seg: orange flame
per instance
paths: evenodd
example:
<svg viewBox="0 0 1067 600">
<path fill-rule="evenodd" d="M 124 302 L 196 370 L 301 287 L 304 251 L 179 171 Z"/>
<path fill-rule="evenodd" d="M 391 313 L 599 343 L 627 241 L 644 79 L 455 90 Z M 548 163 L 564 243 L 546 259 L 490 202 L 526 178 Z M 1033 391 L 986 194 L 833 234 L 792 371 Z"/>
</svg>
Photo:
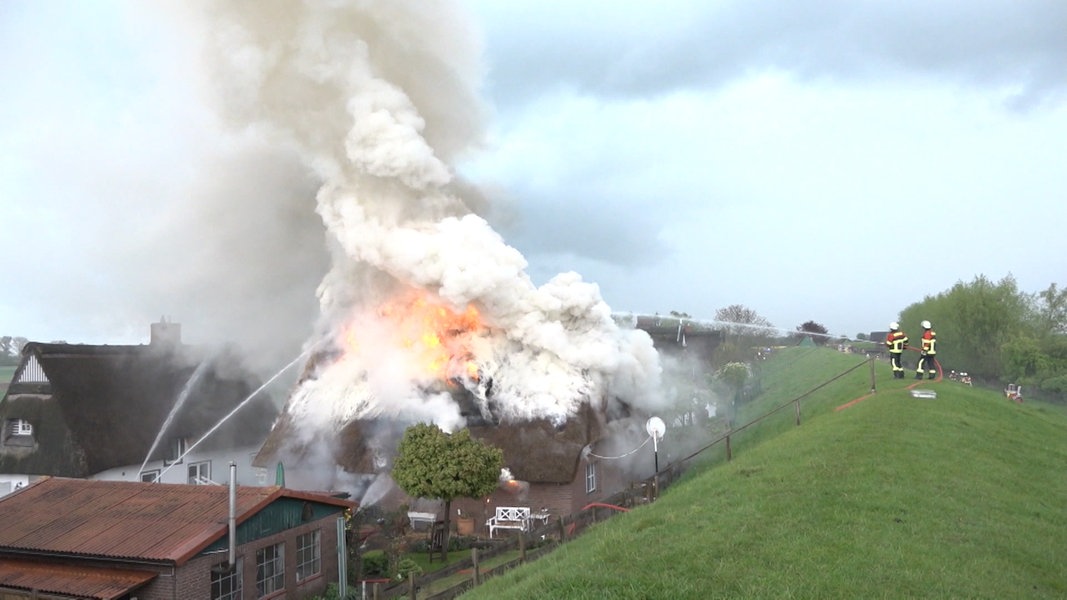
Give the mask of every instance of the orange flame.
<svg viewBox="0 0 1067 600">
<path fill-rule="evenodd" d="M 474 381 L 480 380 L 479 370 L 471 348 L 471 339 L 485 328 L 478 309 L 470 304 L 461 312 L 457 312 L 442 300 L 424 292 L 413 291 L 382 305 L 378 311 L 379 317 L 385 320 L 396 333 L 399 345 L 413 354 L 429 376 L 439 378 L 451 383 L 453 379 L 464 378 Z M 350 329 L 344 335 L 345 349 L 356 350 L 360 348 L 357 339 L 359 333 Z"/>
</svg>

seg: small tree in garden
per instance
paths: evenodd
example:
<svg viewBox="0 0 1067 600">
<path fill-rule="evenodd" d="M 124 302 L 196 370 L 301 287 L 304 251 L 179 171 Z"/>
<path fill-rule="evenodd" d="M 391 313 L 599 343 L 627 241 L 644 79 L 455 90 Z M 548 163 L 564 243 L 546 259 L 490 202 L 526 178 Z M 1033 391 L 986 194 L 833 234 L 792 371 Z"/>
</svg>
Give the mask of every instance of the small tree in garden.
<svg viewBox="0 0 1067 600">
<path fill-rule="evenodd" d="M 438 498 L 445 502 L 445 513 L 443 549 L 442 557 L 447 562 L 448 539 L 450 527 L 451 501 L 456 498 L 486 496 L 496 489 L 503 464 L 503 451 L 471 437 L 469 430 L 465 429 L 453 434 L 446 433 L 434 424 L 421 423 L 409 427 L 401 440 L 392 472 L 393 479 L 404 492 L 413 497 Z"/>
<path fill-rule="evenodd" d="M 731 403 L 729 418 L 730 423 L 732 427 L 736 414 L 736 409 L 741 400 L 741 395 L 743 387 L 749 376 L 749 367 L 744 363 L 736 362 L 732 362 L 725 365 L 718 371 L 717 376 L 721 381 L 729 386 L 734 393 L 734 397 Z"/>
</svg>

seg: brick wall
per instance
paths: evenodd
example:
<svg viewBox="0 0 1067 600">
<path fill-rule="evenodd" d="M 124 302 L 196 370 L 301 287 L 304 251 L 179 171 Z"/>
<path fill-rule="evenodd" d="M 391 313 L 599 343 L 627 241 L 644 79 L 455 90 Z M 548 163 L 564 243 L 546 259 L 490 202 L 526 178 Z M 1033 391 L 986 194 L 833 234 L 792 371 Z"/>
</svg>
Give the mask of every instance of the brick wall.
<svg viewBox="0 0 1067 600">
<path fill-rule="evenodd" d="M 257 600 L 256 587 L 256 553 L 259 549 L 279 543 L 284 543 L 285 590 L 268 597 L 274 598 L 299 599 L 323 594 L 329 584 L 338 582 L 337 539 L 336 520 L 339 515 L 332 515 L 238 547 L 236 553 L 242 567 L 244 599 Z M 138 600 L 205 600 L 209 598 L 212 567 L 227 560 L 227 552 L 213 555 L 196 557 L 177 569 L 173 575 L 162 573 L 146 587 L 134 593 Z M 321 567 L 320 574 L 307 579 L 298 585 L 296 578 L 297 552 L 297 536 L 320 529 L 320 545 Z"/>
</svg>

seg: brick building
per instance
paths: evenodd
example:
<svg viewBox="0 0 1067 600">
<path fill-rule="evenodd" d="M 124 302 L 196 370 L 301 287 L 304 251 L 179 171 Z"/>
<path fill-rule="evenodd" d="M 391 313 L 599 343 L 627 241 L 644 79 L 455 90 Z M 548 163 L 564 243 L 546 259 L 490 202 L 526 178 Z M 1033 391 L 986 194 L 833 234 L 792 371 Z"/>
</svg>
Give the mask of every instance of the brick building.
<svg viewBox="0 0 1067 600">
<path fill-rule="evenodd" d="M 299 599 L 321 595 L 343 569 L 343 532 L 345 511 L 354 508 L 356 503 L 327 494 L 299 491 L 278 487 L 234 487 L 232 513 L 230 487 L 222 486 L 99 481 L 46 477 L 0 499 L 0 598 L 98 599 L 103 600 L 237 600 L 267 598 Z M 231 550 L 230 519 L 232 514 L 236 536 Z"/>
</svg>

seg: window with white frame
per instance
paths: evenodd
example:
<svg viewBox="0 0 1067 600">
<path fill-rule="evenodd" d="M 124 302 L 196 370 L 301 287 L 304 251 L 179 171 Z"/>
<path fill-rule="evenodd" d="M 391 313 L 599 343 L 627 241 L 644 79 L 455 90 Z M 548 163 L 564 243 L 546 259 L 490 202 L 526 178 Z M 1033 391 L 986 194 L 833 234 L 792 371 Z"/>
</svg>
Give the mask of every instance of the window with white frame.
<svg viewBox="0 0 1067 600">
<path fill-rule="evenodd" d="M 296 575 L 297 582 L 301 582 L 307 578 L 321 573 L 320 531 L 317 530 L 297 536 Z"/>
<path fill-rule="evenodd" d="M 256 555 L 257 566 L 256 585 L 257 597 L 261 597 L 274 592 L 284 589 L 284 543 L 279 543 L 257 550 Z"/>
<path fill-rule="evenodd" d="M 586 489 L 587 493 L 593 493 L 597 488 L 597 474 L 596 463 L 591 462 L 586 464 Z"/>
<path fill-rule="evenodd" d="M 183 455 L 185 454 L 188 448 L 187 438 L 183 437 L 177 437 L 172 440 L 171 445 L 169 458 L 163 462 L 167 465 L 181 463 Z"/>
<path fill-rule="evenodd" d="M 5 428 L 6 437 L 11 436 L 32 436 L 33 432 L 33 428 L 29 421 L 15 418 L 17 419 L 8 419 Z"/>
<path fill-rule="evenodd" d="M 17 418 L 15 419 L 9 419 L 4 423 L 4 427 L 0 436 L 0 442 L 14 446 L 32 446 L 34 442 L 33 439 L 33 428 L 29 421 Z"/>
<path fill-rule="evenodd" d="M 191 463 L 188 467 L 188 483 L 202 485 L 211 483 L 211 461 L 201 461 L 203 462 Z"/>
<path fill-rule="evenodd" d="M 140 482 L 146 482 L 152 483 L 157 482 L 160 475 L 160 470 L 153 470 L 145 471 L 140 473 Z"/>
<path fill-rule="evenodd" d="M 237 557 L 235 568 L 231 570 L 226 569 L 226 563 L 221 563 L 212 568 L 211 573 L 211 600 L 242 600 L 243 596 L 242 581 L 242 560 Z"/>
</svg>

